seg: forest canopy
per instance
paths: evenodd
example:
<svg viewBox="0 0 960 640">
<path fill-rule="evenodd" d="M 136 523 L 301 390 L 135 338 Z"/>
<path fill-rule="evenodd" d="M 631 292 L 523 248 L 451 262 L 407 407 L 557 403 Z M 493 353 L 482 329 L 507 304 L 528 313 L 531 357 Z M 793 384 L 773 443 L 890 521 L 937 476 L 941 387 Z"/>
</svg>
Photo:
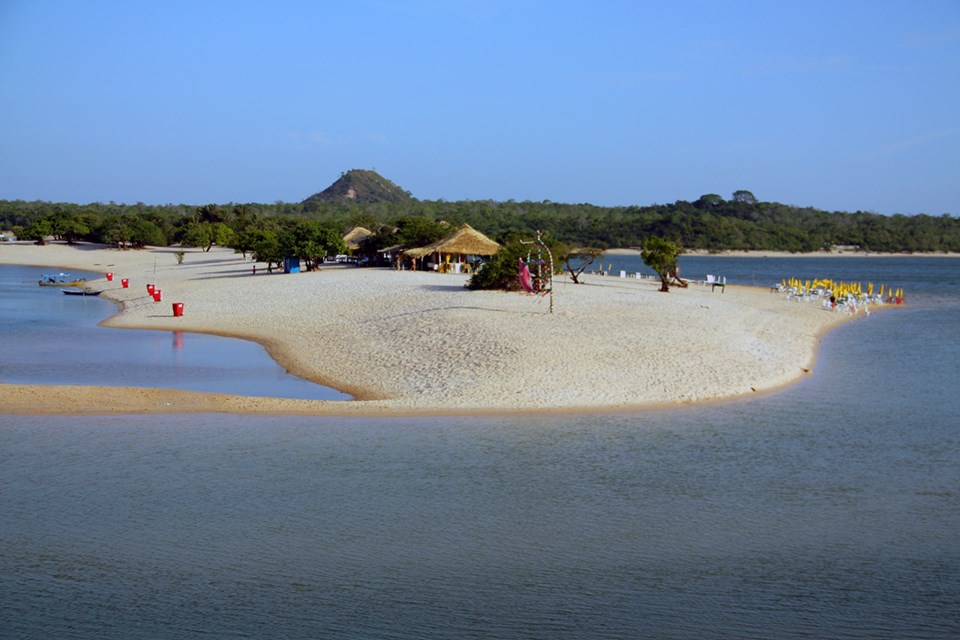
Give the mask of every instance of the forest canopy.
<svg viewBox="0 0 960 640">
<path fill-rule="evenodd" d="M 124 246 L 204 245 L 211 242 L 233 246 L 243 238 L 261 237 L 264 232 L 292 231 L 301 222 L 312 221 L 341 235 L 358 224 L 379 233 L 384 240 L 395 241 L 403 229 L 435 232 L 437 223 L 456 227 L 465 222 L 499 242 L 514 236 L 531 236 L 538 230 L 571 247 L 639 248 L 646 237 L 657 236 L 676 242 L 687 250 L 753 250 L 813 252 L 840 246 L 872 252 L 960 252 L 960 219 L 950 215 L 884 215 L 868 212 L 833 212 L 758 200 L 750 191 L 738 190 L 728 199 L 709 193 L 692 202 L 679 200 L 671 204 L 609 207 L 549 202 L 473 200 L 449 202 L 408 199 L 366 202 L 351 198 L 326 201 L 191 205 L 181 204 L 160 205 L 104 203 L 78 204 L 0 199 L 0 230 L 12 230 L 20 239 L 56 238 L 70 242 L 83 241 L 118 244 Z"/>
</svg>

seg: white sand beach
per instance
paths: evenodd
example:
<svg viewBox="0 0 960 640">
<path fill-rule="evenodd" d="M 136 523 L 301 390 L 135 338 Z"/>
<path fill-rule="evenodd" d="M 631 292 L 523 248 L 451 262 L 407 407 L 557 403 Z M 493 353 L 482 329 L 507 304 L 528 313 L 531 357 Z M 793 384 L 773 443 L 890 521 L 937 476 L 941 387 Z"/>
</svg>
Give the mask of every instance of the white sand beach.
<svg viewBox="0 0 960 640">
<path fill-rule="evenodd" d="M 736 397 L 776 389 L 805 375 L 812 367 L 822 334 L 852 316 L 825 311 L 815 304 L 794 304 L 764 288 L 728 286 L 724 293 L 696 286 L 660 294 L 654 281 L 588 276 L 578 285 L 558 276 L 555 289 L 555 313 L 548 314 L 548 300 L 516 293 L 467 291 L 466 276 L 379 269 L 333 268 L 295 274 L 269 273 L 260 263 L 254 276 L 251 263 L 227 249 L 188 250 L 183 264 L 177 264 L 173 247 L 123 251 L 90 245 L 6 243 L 0 247 L 0 263 L 46 266 L 115 274 L 112 283 L 101 278 L 88 284 L 119 304 L 117 313 L 103 323 L 111 327 L 202 332 L 249 339 L 263 344 L 279 364 L 295 374 L 353 395 L 354 401 L 309 401 L 132 388 L 107 394 L 94 387 L 50 387 L 0 384 L 0 412 L 25 414 L 66 413 L 87 414 L 209 412 L 338 415 L 414 415 L 631 410 Z M 157 304 L 146 293 L 147 282 L 162 289 L 163 301 Z M 174 318 L 172 302 L 184 303 L 184 316 Z M 131 286 L 122 289 L 120 279 L 127 278 Z"/>
</svg>

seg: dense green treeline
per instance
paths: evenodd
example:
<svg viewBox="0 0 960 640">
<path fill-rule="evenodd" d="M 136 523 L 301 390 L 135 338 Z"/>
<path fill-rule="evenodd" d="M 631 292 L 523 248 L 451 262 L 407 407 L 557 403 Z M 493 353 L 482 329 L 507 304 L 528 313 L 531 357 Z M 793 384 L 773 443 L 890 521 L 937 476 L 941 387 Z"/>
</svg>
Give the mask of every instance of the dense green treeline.
<svg viewBox="0 0 960 640">
<path fill-rule="evenodd" d="M 614 207 L 547 202 L 443 201 L 358 202 L 347 199 L 326 202 L 216 205 L 76 204 L 35 201 L 0 201 L 0 229 L 12 230 L 23 240 L 50 236 L 69 241 L 111 242 L 120 246 L 170 245 L 203 246 L 213 243 L 242 247 L 241 236 L 258 232 L 289 233 L 307 220 L 340 234 L 358 225 L 377 231 L 388 227 L 391 241 L 403 238 L 396 230 L 442 221 L 454 226 L 465 222 L 500 242 L 515 235 L 530 236 L 537 229 L 570 246 L 610 248 L 639 247 L 649 235 L 672 239 L 688 249 L 811 252 L 834 246 L 855 246 L 870 252 L 960 252 L 960 219 L 950 215 L 888 216 L 865 212 L 831 212 L 756 200 L 748 191 L 737 191 L 730 200 L 711 193 L 693 202 L 683 201 L 661 205 Z"/>
</svg>

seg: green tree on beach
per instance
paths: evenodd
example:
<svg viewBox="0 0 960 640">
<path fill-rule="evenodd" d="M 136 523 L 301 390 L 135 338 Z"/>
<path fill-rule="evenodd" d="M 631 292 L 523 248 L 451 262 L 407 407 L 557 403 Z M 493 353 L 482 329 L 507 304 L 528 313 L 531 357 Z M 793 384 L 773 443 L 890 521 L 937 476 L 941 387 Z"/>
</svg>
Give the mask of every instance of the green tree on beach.
<svg viewBox="0 0 960 640">
<path fill-rule="evenodd" d="M 535 270 L 533 264 L 540 253 L 533 242 L 518 234 L 513 234 L 503 245 L 501 249 L 478 269 L 465 284 L 466 288 L 473 290 L 502 290 L 515 291 L 520 290 L 519 271 L 519 260 L 523 259 L 531 268 L 531 272 Z M 541 238 L 547 246 L 554 259 L 554 269 L 562 270 L 569 250 L 561 244 L 548 238 Z"/>
<path fill-rule="evenodd" d="M 302 221 L 282 237 L 287 255 L 296 256 L 305 261 L 307 271 L 315 269 L 321 264 L 326 256 L 344 253 L 346 249 L 342 237 L 334 229 L 315 221 Z"/>
<path fill-rule="evenodd" d="M 251 255 L 255 261 L 267 263 L 268 271 L 272 271 L 274 266 L 279 267 L 283 261 L 284 255 L 279 236 L 277 230 L 264 227 L 248 229 L 244 242 L 250 247 Z"/>
<path fill-rule="evenodd" d="M 150 220 L 143 217 L 134 217 L 130 223 L 129 228 L 129 242 L 135 248 L 142 249 L 148 246 L 167 246 L 166 236 L 161 228 L 156 224 Z"/>
<path fill-rule="evenodd" d="M 652 236 L 644 239 L 641 254 L 643 262 L 657 273 L 661 281 L 660 292 L 669 292 L 670 278 L 677 278 L 677 258 L 683 252 L 678 244 L 659 237 Z"/>
<path fill-rule="evenodd" d="M 125 249 L 130 244 L 132 235 L 131 231 L 131 227 L 133 220 L 132 216 L 125 214 L 113 216 L 105 222 L 102 232 L 103 240 L 108 243 L 116 245 L 118 249 Z"/>
<path fill-rule="evenodd" d="M 528 247 L 520 242 L 519 238 L 515 237 L 506 243 L 497 253 L 484 263 L 471 276 L 465 285 L 466 288 L 473 290 L 500 290 L 515 291 L 520 290 L 519 273 L 519 260 L 527 257 Z"/>
<path fill-rule="evenodd" d="M 191 247 L 202 247 L 205 252 L 209 252 L 213 245 L 224 246 L 230 246 L 234 237 L 234 232 L 225 222 L 191 222 L 186 227 L 180 239 L 180 245 Z"/>
<path fill-rule="evenodd" d="M 36 218 L 18 233 L 18 237 L 28 240 L 32 240 L 38 245 L 44 245 L 47 237 L 53 233 L 52 225 L 49 219 L 45 218 Z"/>
<path fill-rule="evenodd" d="M 571 250 L 566 252 L 563 263 L 569 273 L 570 277 L 575 284 L 580 284 L 579 277 L 589 266 L 604 254 L 604 249 L 585 247 Z M 576 266 L 572 263 L 577 261 L 580 263 Z"/>
<path fill-rule="evenodd" d="M 64 240 L 69 244 L 74 244 L 82 238 L 86 236 L 90 233 L 90 228 L 86 223 L 81 216 L 69 213 L 58 213 L 51 221 L 52 231 L 54 235 Z"/>
<path fill-rule="evenodd" d="M 191 222 L 184 230 L 180 238 L 180 245 L 186 247 L 203 247 L 207 252 L 213 243 L 209 224 L 197 222 Z"/>
</svg>

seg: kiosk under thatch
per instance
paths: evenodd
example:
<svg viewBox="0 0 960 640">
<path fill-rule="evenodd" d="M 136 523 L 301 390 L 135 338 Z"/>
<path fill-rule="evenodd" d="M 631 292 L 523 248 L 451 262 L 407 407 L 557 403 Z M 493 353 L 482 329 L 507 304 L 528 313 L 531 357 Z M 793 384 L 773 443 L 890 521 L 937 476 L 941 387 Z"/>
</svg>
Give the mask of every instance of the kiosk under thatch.
<svg viewBox="0 0 960 640">
<path fill-rule="evenodd" d="M 355 251 L 365 239 L 374 235 L 374 233 L 368 229 L 358 225 L 346 233 L 343 237 L 343 241 L 347 249 L 351 251 Z"/>
<path fill-rule="evenodd" d="M 403 252 L 404 256 L 411 259 L 424 259 L 431 255 L 434 259 L 427 264 L 439 272 L 468 273 L 477 262 L 481 262 L 483 258 L 495 255 L 502 246 L 475 229 L 464 223 L 458 230 L 449 236 L 427 246 L 409 249 Z"/>
</svg>

